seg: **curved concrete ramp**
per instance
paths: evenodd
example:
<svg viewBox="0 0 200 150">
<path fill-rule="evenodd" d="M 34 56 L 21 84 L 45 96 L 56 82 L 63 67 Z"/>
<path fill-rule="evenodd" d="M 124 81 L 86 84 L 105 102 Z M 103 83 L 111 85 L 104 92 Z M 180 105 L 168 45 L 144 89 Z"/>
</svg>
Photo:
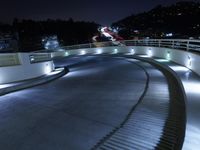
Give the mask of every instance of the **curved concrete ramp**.
<svg viewBox="0 0 200 150">
<path fill-rule="evenodd" d="M 101 140 L 93 149 L 102 149 L 106 150 L 113 149 L 125 149 L 129 150 L 136 149 L 181 149 L 184 140 L 186 116 L 185 115 L 185 106 L 184 91 L 182 91 L 173 75 L 168 72 L 164 71 L 161 72 L 149 64 L 142 62 L 137 63 L 143 68 L 146 73 L 147 77 L 147 81 L 145 89 L 143 95 L 122 124 Z M 158 65 L 157 67 L 162 70 Z"/>
<path fill-rule="evenodd" d="M 0 149 L 13 150 L 17 149 L 24 150 L 45 150 L 43 149 L 53 150 L 57 149 L 64 150 L 112 149 L 162 149 L 164 145 L 166 149 L 173 149 L 176 144 L 172 145 L 172 141 L 177 141 L 178 134 L 171 132 L 177 129 L 171 124 L 175 124 L 178 128 L 177 120 L 168 116 L 171 112 L 170 99 L 170 91 L 168 85 L 169 82 L 164 74 L 155 67 L 147 63 L 132 59 L 104 57 L 98 56 L 73 57 L 55 61 L 57 66 L 68 66 L 70 72 L 66 75 L 59 79 L 47 84 L 2 96 L 0 98 Z M 165 128 L 170 123 L 170 128 Z M 166 135 L 168 129 L 172 129 Z"/>
</svg>

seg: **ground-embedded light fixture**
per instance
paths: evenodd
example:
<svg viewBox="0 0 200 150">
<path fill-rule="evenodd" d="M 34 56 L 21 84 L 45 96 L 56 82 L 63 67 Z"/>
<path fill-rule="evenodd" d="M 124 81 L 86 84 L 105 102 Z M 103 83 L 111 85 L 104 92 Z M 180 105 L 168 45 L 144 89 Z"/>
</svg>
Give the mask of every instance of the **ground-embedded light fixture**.
<svg viewBox="0 0 200 150">
<path fill-rule="evenodd" d="M 132 47 L 131 52 L 131 54 L 135 54 L 135 51 Z"/>
<path fill-rule="evenodd" d="M 86 54 L 86 51 L 85 50 L 81 50 L 81 53 L 79 54 L 84 55 Z"/>
<path fill-rule="evenodd" d="M 152 55 L 152 49 L 150 47 L 147 52 L 147 54 L 150 58 Z"/>
<path fill-rule="evenodd" d="M 65 54 L 65 56 L 69 56 L 69 52 L 66 51 Z"/>
<path fill-rule="evenodd" d="M 96 54 L 102 54 L 102 50 L 101 49 L 97 49 Z"/>
<path fill-rule="evenodd" d="M 34 56 L 31 55 L 30 57 L 30 61 L 33 62 L 35 60 Z"/>
<path fill-rule="evenodd" d="M 118 53 L 118 49 L 114 49 L 114 54 L 117 54 Z"/>
<path fill-rule="evenodd" d="M 167 54 L 167 60 L 170 60 L 171 56 L 170 58 L 170 51 L 168 51 Z"/>
</svg>

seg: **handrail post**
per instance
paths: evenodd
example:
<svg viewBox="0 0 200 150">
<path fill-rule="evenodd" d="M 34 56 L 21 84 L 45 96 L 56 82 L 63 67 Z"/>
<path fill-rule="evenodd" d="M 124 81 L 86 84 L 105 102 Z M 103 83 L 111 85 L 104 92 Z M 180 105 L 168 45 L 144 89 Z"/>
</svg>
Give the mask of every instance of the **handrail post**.
<svg viewBox="0 0 200 150">
<path fill-rule="evenodd" d="M 158 47 L 161 47 L 161 40 L 158 40 Z"/>
<path fill-rule="evenodd" d="M 189 41 L 187 41 L 187 46 L 186 50 L 189 51 Z"/>
<path fill-rule="evenodd" d="M 174 50 L 174 39 L 172 42 L 172 47 Z"/>
<path fill-rule="evenodd" d="M 137 46 L 137 42 L 138 41 L 134 40 L 134 46 Z"/>
</svg>

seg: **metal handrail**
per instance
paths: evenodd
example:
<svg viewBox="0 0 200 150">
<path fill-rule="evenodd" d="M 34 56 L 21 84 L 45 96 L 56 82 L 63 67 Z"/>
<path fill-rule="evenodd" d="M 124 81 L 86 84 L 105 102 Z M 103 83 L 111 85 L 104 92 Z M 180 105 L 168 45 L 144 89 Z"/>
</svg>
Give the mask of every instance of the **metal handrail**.
<svg viewBox="0 0 200 150">
<path fill-rule="evenodd" d="M 141 46 L 158 47 L 169 48 L 181 50 L 195 52 L 200 52 L 200 40 L 196 40 L 180 39 L 140 39 L 138 40 L 129 40 L 119 41 L 111 42 L 113 41 L 103 42 L 99 42 L 82 44 L 65 46 L 58 48 L 60 49 L 50 50 L 52 51 L 42 50 L 36 51 L 33 53 L 39 53 L 37 52 L 44 53 L 48 53 L 60 51 L 64 51 L 76 49 L 96 48 L 104 47 L 121 46 Z"/>
<path fill-rule="evenodd" d="M 96 48 L 101 47 L 124 46 L 141 46 L 156 47 L 160 47 L 176 49 L 187 51 L 196 52 L 200 52 L 200 40 L 196 40 L 178 39 L 141 39 L 139 40 L 129 40 L 119 41 L 111 42 L 113 41 L 105 42 L 100 42 L 90 43 L 75 45 L 60 47 L 59 50 L 65 51 L 69 50 L 78 49 Z M 41 50 L 33 52 L 30 56 L 30 61 L 31 63 L 35 63 L 44 61 L 48 61 L 52 59 L 50 53 L 59 51 L 58 50 L 57 48 L 56 50 L 50 51 L 45 50 Z M 5 58 L 9 56 L 5 55 L 1 55 L 0 60 L 0 67 L 4 66 L 15 65 L 19 65 L 20 63 L 18 56 L 19 55 L 16 55 L 9 58 L 11 59 Z"/>
<path fill-rule="evenodd" d="M 200 52 L 200 40 L 196 40 L 178 39 L 143 39 L 141 40 L 130 40 L 111 42 L 101 42 L 91 43 L 76 45 L 67 46 L 61 47 L 61 49 L 68 50 L 86 48 L 95 48 L 102 47 L 119 46 L 145 46 L 162 47 L 166 47 L 174 49 L 184 50 L 191 51 L 196 51 Z"/>
</svg>

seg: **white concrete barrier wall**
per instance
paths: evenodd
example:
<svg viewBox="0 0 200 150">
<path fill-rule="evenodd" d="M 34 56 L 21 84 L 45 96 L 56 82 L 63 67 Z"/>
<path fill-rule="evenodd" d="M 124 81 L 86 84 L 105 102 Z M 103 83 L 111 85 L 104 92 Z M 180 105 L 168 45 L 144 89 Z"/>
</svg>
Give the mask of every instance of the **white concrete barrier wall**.
<svg viewBox="0 0 200 150">
<path fill-rule="evenodd" d="M 167 48 L 150 47 L 144 46 L 121 46 L 119 47 L 115 46 L 117 47 L 113 47 L 91 48 L 83 49 L 69 50 L 60 52 L 56 52 L 52 53 L 52 57 L 60 57 L 72 55 L 98 54 L 106 53 L 110 54 L 125 53 L 132 53 L 137 54 L 152 55 L 152 56 L 161 58 L 168 59 L 179 64 L 187 67 L 195 72 L 199 75 L 200 75 L 200 56 L 196 54 L 185 51 Z M 29 56 L 32 55 L 29 53 L 20 53 L 18 54 L 20 61 L 20 65 L 14 66 L 0 67 L 0 84 L 8 83 L 18 81 L 34 78 L 41 76 L 47 73 L 52 71 L 54 68 L 53 62 L 51 61 L 36 63 L 30 64 Z"/>
<path fill-rule="evenodd" d="M 116 47 L 118 46 L 114 47 L 107 47 L 97 48 L 77 49 L 69 50 L 61 52 L 56 52 L 52 54 L 52 57 L 60 57 L 72 55 L 76 55 L 95 54 L 101 54 L 106 53 L 110 54 L 123 53 L 131 53 L 145 55 L 152 55 L 153 57 L 157 57 L 170 60 L 183 66 L 185 66 L 195 72 L 199 75 L 200 75 L 200 56 L 194 53 L 189 52 L 181 50 L 166 48 L 153 47 L 143 46 L 124 46 Z"/>
<path fill-rule="evenodd" d="M 148 52 L 151 51 L 153 57 L 157 57 L 167 59 L 181 65 L 186 67 L 197 73 L 199 76 L 200 74 L 200 56 L 197 54 L 186 51 L 173 49 L 168 48 L 164 48 L 148 47 L 133 47 L 133 49 L 135 49 L 136 54 L 140 54 L 142 50 L 142 54 L 147 54 L 148 56 Z"/>
<path fill-rule="evenodd" d="M 21 65 L 11 66 L 4 67 L 0 67 L 0 84 L 10 83 L 13 82 L 18 81 L 25 80 L 38 77 L 46 74 L 50 72 L 54 69 L 54 66 L 52 61 L 42 62 L 38 63 L 30 64 L 29 55 L 32 55 L 29 53 L 19 53 L 19 57 Z"/>
</svg>

